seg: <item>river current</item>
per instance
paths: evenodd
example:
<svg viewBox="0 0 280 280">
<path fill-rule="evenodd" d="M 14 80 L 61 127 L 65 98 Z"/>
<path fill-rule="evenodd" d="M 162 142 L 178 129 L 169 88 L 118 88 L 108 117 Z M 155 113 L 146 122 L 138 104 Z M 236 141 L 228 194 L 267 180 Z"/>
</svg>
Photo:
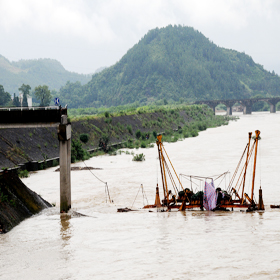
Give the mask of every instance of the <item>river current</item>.
<svg viewBox="0 0 280 280">
<path fill-rule="evenodd" d="M 189 211 L 181 212 L 162 212 L 142 210 L 143 200 L 141 183 L 150 204 L 154 203 L 156 183 L 161 187 L 157 148 L 142 149 L 134 150 L 135 153 L 144 153 L 146 160 L 142 162 L 133 162 L 131 154 L 122 153 L 115 156 L 106 155 L 92 158 L 86 161 L 77 163 L 71 166 L 88 166 L 102 169 L 79 171 L 72 171 L 72 215 L 59 215 L 59 173 L 53 168 L 33 173 L 23 181 L 28 187 L 56 206 L 26 220 L 5 235 L 0 235 L 0 279 L 72 279 L 241 279 L 280 279 L 280 209 L 270 209 L 270 204 L 280 204 L 280 185 L 279 181 L 280 157 L 280 112 L 275 114 L 265 113 L 254 113 L 250 115 L 238 114 L 239 120 L 230 122 L 228 126 L 208 129 L 199 133 L 198 137 L 185 139 L 176 143 L 164 143 L 167 152 L 178 174 L 209 176 L 227 171 L 232 175 L 248 140 L 248 131 L 261 130 L 261 140 L 259 146 L 255 194 L 256 198 L 261 184 L 266 211 L 247 213 L 237 210 L 226 212 Z M 116 208 L 132 206 L 134 201 L 133 208 L 140 211 L 118 213 Z M 103 182 L 107 182 L 111 197 L 115 203 L 108 203 Z M 78 217 L 75 212 L 86 215 Z"/>
</svg>

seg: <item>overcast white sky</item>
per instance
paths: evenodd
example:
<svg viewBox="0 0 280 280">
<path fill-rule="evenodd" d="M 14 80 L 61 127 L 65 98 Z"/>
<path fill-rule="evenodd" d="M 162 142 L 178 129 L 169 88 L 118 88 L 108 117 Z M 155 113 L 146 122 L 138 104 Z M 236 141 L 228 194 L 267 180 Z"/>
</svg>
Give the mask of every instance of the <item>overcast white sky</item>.
<svg viewBox="0 0 280 280">
<path fill-rule="evenodd" d="M 151 29 L 177 24 L 193 27 L 219 46 L 244 52 L 252 57 L 254 61 L 261 64 L 269 71 L 273 70 L 280 75 L 280 0 L 275 0 L 0 0 L 0 54 L 12 61 L 23 59 L 52 58 L 58 60 L 67 70 L 80 73 L 93 73 L 98 68 L 115 64 L 119 59 Z"/>
</svg>

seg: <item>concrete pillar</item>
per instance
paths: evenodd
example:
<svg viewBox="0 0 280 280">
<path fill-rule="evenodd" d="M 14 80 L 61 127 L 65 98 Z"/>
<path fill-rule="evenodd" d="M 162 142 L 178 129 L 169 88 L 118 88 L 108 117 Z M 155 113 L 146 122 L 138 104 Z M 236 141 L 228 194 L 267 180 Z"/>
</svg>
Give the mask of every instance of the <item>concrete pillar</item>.
<svg viewBox="0 0 280 280">
<path fill-rule="evenodd" d="M 243 114 L 251 114 L 252 112 L 252 107 L 250 105 L 246 104 L 247 105 L 242 105 L 244 106 L 243 109 Z"/>
<path fill-rule="evenodd" d="M 216 105 L 211 105 L 212 110 L 213 110 L 215 116 L 215 111 Z"/>
<path fill-rule="evenodd" d="M 67 172 L 68 177 L 69 191 L 70 189 L 68 196 L 68 200 L 70 203 L 70 209 L 71 207 L 71 137 L 68 141 L 67 139 L 67 169 L 68 167 Z M 70 127 L 70 132 L 71 130 L 71 125 Z"/>
<path fill-rule="evenodd" d="M 232 115 L 232 106 L 227 106 L 227 115 Z"/>
<path fill-rule="evenodd" d="M 276 104 L 270 104 L 270 113 L 276 113 Z"/>
<path fill-rule="evenodd" d="M 61 123 L 58 129 L 58 135 L 60 150 L 60 212 L 67 212 L 71 207 L 71 124 L 67 124 L 67 116 L 62 115 L 61 119 Z"/>
<path fill-rule="evenodd" d="M 69 140 L 67 141 L 60 141 L 60 211 L 63 212 L 68 212 L 68 211 L 71 207 L 71 187 L 69 179 L 70 168 L 68 166 L 68 144 Z"/>
<path fill-rule="evenodd" d="M 262 190 L 260 186 L 259 193 L 259 199 L 258 210 L 265 210 L 262 196 Z"/>
</svg>

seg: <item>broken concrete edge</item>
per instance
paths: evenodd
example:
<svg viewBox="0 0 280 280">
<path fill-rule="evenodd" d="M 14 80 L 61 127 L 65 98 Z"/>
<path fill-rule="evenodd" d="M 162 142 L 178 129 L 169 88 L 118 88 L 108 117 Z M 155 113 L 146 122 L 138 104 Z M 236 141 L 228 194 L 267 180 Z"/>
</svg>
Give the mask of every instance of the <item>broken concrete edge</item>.
<svg viewBox="0 0 280 280">
<path fill-rule="evenodd" d="M 0 233 L 5 233 L 9 231 L 25 219 L 37 214 L 43 210 L 53 206 L 36 193 L 28 188 L 20 179 L 15 171 L 10 171 L 6 170 L 0 174 Z"/>
</svg>

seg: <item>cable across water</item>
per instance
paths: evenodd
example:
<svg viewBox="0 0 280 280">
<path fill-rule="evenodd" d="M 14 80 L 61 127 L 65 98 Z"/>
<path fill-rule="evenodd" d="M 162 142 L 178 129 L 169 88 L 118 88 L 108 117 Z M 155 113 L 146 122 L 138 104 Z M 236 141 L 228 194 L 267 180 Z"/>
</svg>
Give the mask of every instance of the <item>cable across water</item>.
<svg viewBox="0 0 280 280">
<path fill-rule="evenodd" d="M 107 194 L 108 196 L 109 202 L 112 203 L 113 201 L 111 200 L 108 186 L 107 182 L 105 182 L 96 176 L 89 168 L 84 161 L 83 162 L 87 168 L 95 178 L 99 180 L 101 182 L 105 184 L 105 190 L 106 202 L 107 204 Z"/>
</svg>

